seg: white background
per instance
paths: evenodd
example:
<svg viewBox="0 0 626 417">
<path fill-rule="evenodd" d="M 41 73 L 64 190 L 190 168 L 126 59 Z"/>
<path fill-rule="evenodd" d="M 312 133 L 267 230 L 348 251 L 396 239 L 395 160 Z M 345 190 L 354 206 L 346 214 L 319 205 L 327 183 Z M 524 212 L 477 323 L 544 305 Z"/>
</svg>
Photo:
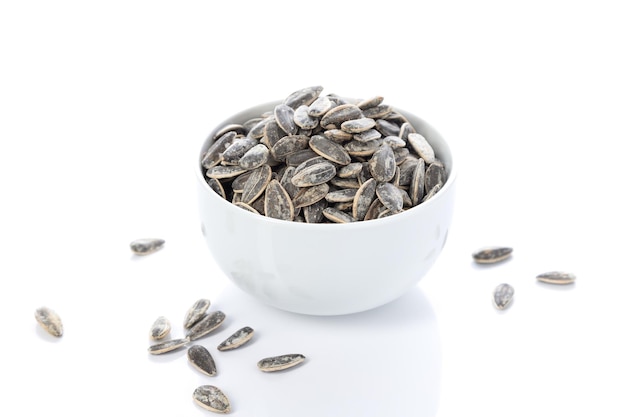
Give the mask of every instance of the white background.
<svg viewBox="0 0 626 417">
<path fill-rule="evenodd" d="M 205 415 L 191 400 L 191 389 L 205 381 L 185 364 L 184 352 L 157 358 L 147 354 L 147 330 L 158 315 L 167 315 L 180 335 L 182 316 L 197 298 L 208 297 L 234 319 L 210 343 L 253 321 L 259 325 L 259 339 L 235 354 L 251 363 L 223 355 L 225 369 L 214 381 L 232 397 L 234 415 L 390 415 L 487 416 L 625 415 L 624 268 L 624 154 L 626 101 L 625 16 L 618 1 L 430 2 L 370 1 L 297 2 L 121 1 L 59 1 L 0 2 L 0 280 L 0 387 L 0 415 L 57 416 L 70 414 Z M 427 120 L 451 142 L 459 171 L 455 215 L 446 247 L 435 267 L 408 296 L 388 306 L 353 317 L 319 319 L 282 314 L 259 305 L 231 287 L 215 265 L 200 235 L 193 172 L 204 137 L 219 121 L 244 108 L 278 99 L 307 85 L 324 85 L 325 92 L 360 97 L 378 96 Z M 301 368 L 269 380 L 252 368 L 269 349 L 300 349 L 313 356 Z M 55 341 L 38 328 L 32 313 L 43 304 L 55 309 L 64 319 L 66 335 Z M 471 252 L 489 244 L 513 246 L 515 255 L 506 263 L 482 268 L 472 263 Z M 149 257 L 135 259 L 127 246 L 132 239 L 151 236 L 166 238 L 165 249 Z M 556 288 L 537 283 L 534 275 L 550 270 L 569 270 L 579 277 L 574 287 Z M 501 313 L 491 305 L 491 290 L 502 281 L 516 287 L 515 302 Z M 372 407 L 365 407 L 363 395 L 378 383 L 383 399 L 367 394 Z M 419 366 L 440 361 L 440 368 L 421 375 Z M 301 394 L 305 386 L 309 404 L 291 404 Z M 439 399 L 434 403 L 419 397 L 425 393 Z M 411 394 L 402 387 L 423 387 Z"/>
</svg>

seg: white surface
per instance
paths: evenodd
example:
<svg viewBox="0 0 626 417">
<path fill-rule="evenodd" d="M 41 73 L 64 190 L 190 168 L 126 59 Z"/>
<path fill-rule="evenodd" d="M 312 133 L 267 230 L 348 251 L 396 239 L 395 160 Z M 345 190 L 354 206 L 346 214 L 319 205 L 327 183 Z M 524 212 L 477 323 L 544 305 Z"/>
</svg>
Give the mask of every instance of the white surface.
<svg viewBox="0 0 626 417">
<path fill-rule="evenodd" d="M 233 315 L 230 330 L 254 320 L 261 324 L 257 341 L 232 355 L 263 356 L 267 344 L 282 343 L 298 319 L 284 316 L 273 325 L 271 313 L 223 290 L 229 288 L 211 260 L 199 231 L 193 170 L 198 149 L 213 124 L 244 107 L 281 97 L 302 86 L 319 84 L 344 95 L 384 95 L 389 103 L 409 109 L 434 125 L 455 147 L 459 171 L 457 205 L 446 249 L 415 293 L 429 301 L 433 313 L 401 312 L 392 304 L 380 314 L 371 311 L 372 329 L 357 317 L 328 321 L 330 337 L 349 329 L 341 338 L 325 337 L 317 320 L 301 320 L 319 336 L 302 338 L 311 360 L 285 375 L 233 374 L 245 365 L 230 358 L 215 384 L 227 384 L 235 415 L 261 415 L 273 403 L 272 416 L 281 416 L 280 395 L 306 389 L 315 405 L 302 404 L 303 410 L 351 400 L 357 415 L 365 416 L 356 387 L 393 378 L 399 391 L 384 399 L 412 404 L 394 415 L 420 415 L 422 403 L 405 399 L 405 384 L 416 383 L 416 358 L 399 367 L 397 355 L 408 352 L 423 354 L 413 321 L 434 320 L 440 340 L 441 380 L 438 416 L 479 415 L 483 416 L 626 415 L 623 397 L 625 375 L 623 237 L 626 232 L 622 191 L 626 98 L 623 13 L 616 2 L 525 1 L 515 6 L 496 1 L 438 2 L 405 11 L 405 2 L 387 1 L 382 11 L 364 2 L 303 3 L 237 2 L 216 6 L 209 2 L 24 2 L 0 4 L 0 179 L 2 188 L 0 316 L 3 322 L 0 361 L 1 415 L 135 414 L 158 416 L 206 414 L 191 403 L 191 390 L 200 379 L 179 354 L 157 358 L 147 355 L 148 328 L 158 315 L 166 315 L 176 324 L 196 298 L 207 296 Z M 473 265 L 469 255 L 476 247 L 507 244 L 516 250 L 510 262 L 484 269 Z M 55 309 L 64 319 L 66 335 L 52 341 L 37 326 L 32 313 L 43 304 Z M 366 335 L 369 342 L 352 347 L 363 368 L 332 358 L 335 370 L 320 378 L 304 379 L 330 365 L 321 359 Z M 557 268 L 577 273 L 579 282 L 567 289 L 536 284 L 534 274 Z M 130 240 L 147 236 L 164 237 L 167 247 L 152 256 L 135 260 L 127 247 Z M 491 306 L 490 291 L 504 280 L 516 287 L 515 302 L 502 314 Z M 261 404 L 253 385 L 268 376 L 276 394 Z M 369 376 L 366 361 L 379 361 L 392 354 L 393 366 Z M 316 396 L 324 385 L 343 382 L 346 389 L 331 396 Z M 411 340 L 408 346 L 388 337 L 397 333 Z M 314 30 L 301 30 L 305 22 L 315 22 Z M 332 408 L 321 415 L 341 414 Z"/>
<path fill-rule="evenodd" d="M 336 315 L 357 313 L 383 305 L 405 293 L 423 278 L 435 263 L 445 244 L 453 215 L 457 172 L 449 145 L 433 127 L 404 109 L 396 109 L 408 119 L 416 130 L 427 136 L 439 159 L 446 167 L 447 182 L 434 197 L 412 210 L 374 222 L 356 222 L 335 227 L 324 224 L 316 225 L 282 221 L 252 214 L 236 207 L 214 192 L 208 185 L 201 164 L 197 163 L 196 174 L 198 181 L 199 219 L 207 245 L 220 270 L 241 289 L 267 304 L 290 312 L 320 315 Z M 277 101 L 243 110 L 226 120 L 219 121 L 209 135 L 212 141 L 203 143 L 201 155 L 213 144 L 215 132 L 230 124 L 240 124 L 275 108 Z"/>
</svg>

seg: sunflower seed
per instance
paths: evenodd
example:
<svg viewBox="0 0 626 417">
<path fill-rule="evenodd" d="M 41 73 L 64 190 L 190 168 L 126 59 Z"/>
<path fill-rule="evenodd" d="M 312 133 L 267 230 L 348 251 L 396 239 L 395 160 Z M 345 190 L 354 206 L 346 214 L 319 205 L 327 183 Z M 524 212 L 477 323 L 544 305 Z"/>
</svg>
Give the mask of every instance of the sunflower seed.
<svg viewBox="0 0 626 417">
<path fill-rule="evenodd" d="M 248 342 L 252 337 L 255 331 L 250 327 L 246 326 L 238 330 L 221 343 L 219 344 L 217 348 L 219 351 L 223 351 L 235 349 L 243 345 Z"/>
<path fill-rule="evenodd" d="M 363 163 L 359 162 L 354 162 L 347 165 L 341 167 L 337 172 L 337 176 L 340 178 L 357 178 L 358 174 L 362 171 L 363 167 Z"/>
<path fill-rule="evenodd" d="M 244 186 L 247 180 L 251 175 L 254 171 L 247 171 L 242 174 L 234 178 L 232 182 L 230 184 L 230 190 L 236 193 L 242 193 L 243 191 Z M 210 179 L 208 180 L 212 180 L 214 179 Z"/>
<path fill-rule="evenodd" d="M 297 151 L 286 156 L 286 164 L 289 166 L 297 167 L 304 162 L 314 158 L 317 158 L 319 155 L 311 149 L 308 148 L 303 150 Z"/>
<path fill-rule="evenodd" d="M 294 196 L 293 201 L 294 208 L 299 208 L 309 206 L 323 199 L 327 196 L 329 190 L 329 186 L 326 182 L 318 185 L 303 188 Z"/>
<path fill-rule="evenodd" d="M 231 131 L 219 136 L 217 140 L 212 144 L 204 155 L 201 163 L 204 168 L 210 168 L 220 163 L 222 159 L 222 154 L 225 150 L 231 143 L 238 133 Z"/>
<path fill-rule="evenodd" d="M 265 201 L 264 208 L 265 216 L 277 219 L 292 221 L 294 217 L 294 207 L 291 198 L 287 192 L 277 180 L 271 180 L 267 186 L 265 193 Z"/>
<path fill-rule="evenodd" d="M 320 121 L 321 126 L 326 129 L 338 128 L 344 122 L 348 120 L 357 119 L 363 117 L 362 110 L 353 104 L 341 104 L 327 111 Z"/>
<path fill-rule="evenodd" d="M 268 148 L 272 148 L 278 140 L 287 135 L 278 125 L 275 119 L 273 118 L 266 122 L 264 126 L 263 135 L 261 140 Z"/>
<path fill-rule="evenodd" d="M 435 154 L 433 149 L 425 137 L 418 133 L 409 133 L 407 136 L 408 143 L 421 158 L 423 158 L 426 164 L 432 164 L 435 160 Z"/>
<path fill-rule="evenodd" d="M 342 146 L 337 143 L 332 141 L 321 135 L 315 135 L 309 140 L 309 145 L 312 150 L 321 156 L 340 165 L 347 165 L 351 162 L 351 158 L 347 151 Z"/>
<path fill-rule="evenodd" d="M 330 192 L 325 196 L 326 200 L 330 203 L 337 203 L 352 202 L 358 189 L 351 188 L 349 189 L 343 189 Z"/>
<path fill-rule="evenodd" d="M 396 168 L 396 164 L 394 154 L 392 149 L 389 145 L 383 144 L 372 156 L 369 162 L 369 169 L 373 178 L 382 183 L 390 181 L 394 176 Z"/>
<path fill-rule="evenodd" d="M 397 136 L 389 135 L 385 137 L 384 136 L 383 143 L 389 144 L 388 145 L 394 149 L 406 149 L 405 146 L 406 146 L 406 142 L 399 137 Z"/>
<path fill-rule="evenodd" d="M 199 321 L 203 317 L 210 306 L 211 303 L 209 299 L 202 298 L 195 301 L 193 305 L 189 308 L 186 314 L 183 322 L 183 326 L 185 329 L 189 329 Z"/>
<path fill-rule="evenodd" d="M 551 272 L 540 273 L 536 278 L 540 281 L 545 283 L 554 284 L 559 284 L 561 285 L 574 283 L 577 277 L 572 273 L 560 271 L 549 271 Z"/>
<path fill-rule="evenodd" d="M 408 135 L 412 133 L 417 133 L 416 129 L 408 122 L 405 122 L 401 124 L 398 136 L 402 139 L 406 141 L 408 140 Z"/>
<path fill-rule="evenodd" d="M 321 117 L 329 110 L 333 107 L 333 102 L 326 96 L 320 96 L 311 103 L 309 107 L 309 115 L 313 117 Z"/>
<path fill-rule="evenodd" d="M 267 117 L 265 117 L 258 121 L 249 131 L 247 136 L 254 139 L 261 139 L 264 135 L 266 125 L 271 121 L 275 122 L 274 115 Z"/>
<path fill-rule="evenodd" d="M 230 401 L 224 393 L 218 388 L 211 385 L 202 385 L 194 390 L 192 397 L 195 403 L 201 407 L 210 411 L 218 413 L 229 413 L 231 409 Z"/>
<path fill-rule="evenodd" d="M 363 110 L 363 116 L 374 119 L 384 118 L 385 117 L 392 112 L 393 109 L 388 105 L 384 104 L 379 105 L 374 107 L 368 108 Z"/>
<path fill-rule="evenodd" d="M 302 105 L 309 105 L 313 103 L 320 95 L 323 89 L 323 86 L 312 86 L 301 89 L 295 91 L 289 95 L 284 99 L 283 104 L 284 104 L 295 109 Z"/>
<path fill-rule="evenodd" d="M 400 131 L 400 127 L 396 124 L 384 119 L 377 119 L 376 124 L 376 129 L 384 136 L 399 136 Z"/>
<path fill-rule="evenodd" d="M 360 133 L 372 129 L 376 126 L 376 122 L 373 118 L 366 117 L 356 119 L 348 120 L 342 123 L 341 123 L 340 127 L 343 131 L 354 134 L 355 133 Z"/>
<path fill-rule="evenodd" d="M 336 170 L 335 166 L 328 162 L 321 162 L 307 167 L 295 173 L 291 180 L 293 184 L 299 187 L 308 187 L 321 184 L 327 182 L 336 175 Z"/>
<path fill-rule="evenodd" d="M 329 203 L 323 198 L 317 202 L 302 208 L 304 220 L 308 223 L 321 223 L 325 218 L 323 214 L 323 210 L 327 208 Z"/>
<path fill-rule="evenodd" d="M 348 141 L 352 139 L 353 135 L 344 131 L 340 129 L 330 129 L 324 131 L 324 136 L 325 136 L 330 140 L 340 143 Z"/>
<path fill-rule="evenodd" d="M 158 340 L 162 339 L 170 333 L 171 329 L 171 323 L 167 318 L 163 316 L 159 316 L 152 325 L 150 329 L 150 338 L 154 340 Z"/>
<path fill-rule="evenodd" d="M 502 310 L 508 307 L 513 299 L 514 291 L 513 287 L 507 283 L 503 283 L 498 285 L 494 291 L 493 296 L 493 300 L 495 305 L 497 309 Z"/>
<path fill-rule="evenodd" d="M 445 178 L 445 171 L 443 165 L 439 162 L 434 162 L 428 166 L 425 172 L 425 180 L 424 185 L 426 193 L 430 192 L 433 187 L 438 184 L 443 185 Z"/>
<path fill-rule="evenodd" d="M 344 145 L 345 150 L 352 156 L 360 156 L 364 157 L 373 155 L 380 147 L 382 141 L 378 139 L 370 141 L 364 142 L 356 140 L 352 140 Z"/>
<path fill-rule="evenodd" d="M 218 138 L 226 134 L 226 133 L 233 132 L 237 135 L 238 134 L 245 135 L 247 131 L 246 127 L 244 125 L 240 124 L 227 124 L 221 128 L 214 134 L 214 138 Z"/>
<path fill-rule="evenodd" d="M 353 201 L 352 216 L 358 220 L 363 220 L 376 195 L 376 183 L 375 179 L 371 178 L 362 184 L 355 194 Z"/>
<path fill-rule="evenodd" d="M 214 178 L 208 178 L 207 182 L 210 188 L 223 198 L 226 199 L 226 194 L 224 189 L 220 181 Z"/>
<path fill-rule="evenodd" d="M 148 348 L 148 352 L 155 355 L 160 354 L 167 353 L 181 348 L 191 341 L 187 338 L 182 338 L 180 339 L 174 339 L 159 343 L 153 345 Z"/>
<path fill-rule="evenodd" d="M 328 207 L 322 211 L 323 215 L 332 222 L 337 223 L 349 223 L 357 221 L 354 217 L 336 208 L 332 207 Z"/>
<path fill-rule="evenodd" d="M 338 188 L 343 189 L 349 188 L 352 189 L 356 189 L 360 188 L 361 184 L 360 184 L 358 179 L 352 178 L 343 178 L 335 177 L 330 180 L 331 185 L 332 185 Z"/>
<path fill-rule="evenodd" d="M 254 170 L 244 185 L 241 198 L 241 201 L 249 205 L 253 202 L 264 192 L 272 177 L 272 169 L 267 165 L 262 165 Z"/>
<path fill-rule="evenodd" d="M 386 209 L 384 205 L 382 204 L 378 198 L 375 198 L 372 202 L 365 215 L 364 219 L 365 221 L 375 219 L 380 215 L 380 213 Z"/>
<path fill-rule="evenodd" d="M 44 330 L 51 335 L 57 337 L 61 337 L 64 331 L 62 322 L 59 315 L 53 310 L 47 307 L 39 307 L 35 312 L 35 316 L 36 320 Z"/>
<path fill-rule="evenodd" d="M 209 178 L 221 179 L 232 178 L 236 177 L 242 174 L 248 170 L 239 166 L 233 165 L 218 165 L 207 169 L 205 175 Z"/>
<path fill-rule="evenodd" d="M 290 135 L 294 135 L 298 132 L 298 127 L 294 121 L 294 109 L 286 104 L 278 104 L 274 109 L 274 116 L 279 127 L 285 132 Z"/>
<path fill-rule="evenodd" d="M 427 201 L 435 195 L 442 187 L 442 183 L 437 183 L 436 185 L 432 187 L 424 197 L 422 201 L 423 202 Z"/>
<path fill-rule="evenodd" d="M 153 253 L 162 248 L 165 242 L 163 239 L 155 238 L 145 238 L 132 241 L 130 244 L 131 251 L 136 255 L 148 255 Z"/>
<path fill-rule="evenodd" d="M 279 181 L 280 183 L 287 192 L 292 199 L 297 195 L 300 190 L 300 188 L 294 185 L 291 181 L 295 172 L 296 168 L 292 166 L 288 166 L 284 171 Z"/>
<path fill-rule="evenodd" d="M 190 363 L 193 366 L 201 372 L 209 376 L 215 376 L 217 373 L 216 365 L 214 359 L 210 353 L 207 348 L 201 345 L 193 345 L 188 348 L 187 352 L 187 356 Z"/>
<path fill-rule="evenodd" d="M 287 354 L 283 355 L 265 358 L 260 360 L 257 365 L 260 370 L 264 372 L 271 372 L 278 371 L 290 368 L 295 366 L 301 363 L 305 360 L 305 356 L 301 354 Z"/>
<path fill-rule="evenodd" d="M 395 213 L 399 212 L 403 206 L 403 197 L 399 189 L 390 183 L 384 183 L 376 186 L 376 194 L 378 198 L 385 207 Z"/>
<path fill-rule="evenodd" d="M 235 165 L 239 164 L 240 158 L 249 150 L 258 144 L 258 141 L 255 139 L 246 137 L 234 140 L 232 144 L 226 148 L 222 155 L 222 163 L 229 165 Z"/>
<path fill-rule="evenodd" d="M 226 316 L 223 312 L 218 310 L 214 312 L 204 315 L 201 319 L 188 329 L 186 336 L 190 341 L 194 341 L 199 339 L 207 335 L 222 325 L 224 321 Z"/>
<path fill-rule="evenodd" d="M 374 141 L 381 138 L 382 136 L 380 132 L 378 130 L 374 129 L 369 129 L 353 135 L 354 140 L 361 142 L 369 142 Z"/>
<path fill-rule="evenodd" d="M 473 259 L 478 263 L 485 264 L 496 263 L 504 260 L 510 257 L 513 251 L 513 249 L 509 247 L 487 247 L 477 251 L 473 253 Z"/>
<path fill-rule="evenodd" d="M 413 173 L 409 187 L 409 195 L 411 199 L 414 207 L 415 206 L 422 202 L 425 193 L 424 189 L 425 175 L 425 162 L 421 157 L 416 163 L 416 165 L 413 170 Z"/>
<path fill-rule="evenodd" d="M 358 107 L 363 110 L 366 109 L 378 106 L 379 105 L 384 101 L 384 97 L 382 96 L 375 96 L 368 99 L 360 101 L 357 103 L 357 107 Z"/>
<path fill-rule="evenodd" d="M 309 137 L 305 135 L 289 135 L 283 137 L 275 143 L 271 150 L 272 155 L 276 160 L 281 161 L 285 161 L 286 157 L 291 154 L 301 150 L 307 149 L 309 145 Z"/>
<path fill-rule="evenodd" d="M 294 113 L 293 118 L 295 124 L 302 129 L 313 129 L 318 126 L 319 121 L 318 118 L 309 115 L 309 107 L 306 105 L 302 105 L 295 109 Z"/>
<path fill-rule="evenodd" d="M 269 155 L 269 149 L 263 144 L 257 144 L 248 150 L 239 160 L 239 164 L 241 167 L 249 170 L 257 168 L 264 164 L 268 161 Z"/>
</svg>

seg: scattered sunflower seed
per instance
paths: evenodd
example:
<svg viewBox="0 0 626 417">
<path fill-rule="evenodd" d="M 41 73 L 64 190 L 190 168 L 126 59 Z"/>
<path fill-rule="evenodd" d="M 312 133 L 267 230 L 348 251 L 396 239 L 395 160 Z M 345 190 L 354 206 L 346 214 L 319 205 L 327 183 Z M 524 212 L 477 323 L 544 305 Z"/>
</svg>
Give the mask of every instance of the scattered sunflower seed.
<svg viewBox="0 0 626 417">
<path fill-rule="evenodd" d="M 197 300 L 188 310 L 185 316 L 183 323 L 184 328 L 187 329 L 191 328 L 194 325 L 203 317 L 210 306 L 211 303 L 209 299 L 202 298 Z"/>
<path fill-rule="evenodd" d="M 497 309 L 502 310 L 508 307 L 512 300 L 514 294 L 514 290 L 512 286 L 506 283 L 503 283 L 498 285 L 494 291 L 493 296 L 493 300 L 495 305 Z"/>
<path fill-rule="evenodd" d="M 540 273 L 536 278 L 540 281 L 545 283 L 562 285 L 575 283 L 576 277 L 573 273 L 558 271 L 549 271 L 551 272 Z"/>
<path fill-rule="evenodd" d="M 35 316 L 36 320 L 41 326 L 47 332 L 51 335 L 57 337 L 61 337 L 64 331 L 62 322 L 59 315 L 54 311 L 47 307 L 39 307 L 35 312 Z"/>
<path fill-rule="evenodd" d="M 287 192 L 277 180 L 271 180 L 267 186 L 265 193 L 264 212 L 267 217 L 284 220 L 293 220 L 295 214 L 292 200 Z"/>
<path fill-rule="evenodd" d="M 231 407 L 228 397 L 218 388 L 211 385 L 203 385 L 196 388 L 193 393 L 193 401 L 201 407 L 213 412 L 220 413 L 230 413 Z"/>
<path fill-rule="evenodd" d="M 215 376 L 217 373 L 216 365 L 214 360 L 207 348 L 201 345 L 193 345 L 187 349 L 187 356 L 190 363 L 192 365 L 201 372 L 209 376 Z"/>
<path fill-rule="evenodd" d="M 207 335 L 222 325 L 225 319 L 225 314 L 221 311 L 214 311 L 216 312 L 209 313 L 205 315 L 197 322 L 193 326 L 188 329 L 186 336 L 190 341 L 194 341 L 199 339 Z"/>
<path fill-rule="evenodd" d="M 264 372 L 273 372 L 282 370 L 290 368 L 295 366 L 301 363 L 305 360 L 305 356 L 301 354 L 287 354 L 278 356 L 265 358 L 259 361 L 257 365 L 260 370 Z"/>
<path fill-rule="evenodd" d="M 141 239 L 138 239 L 131 242 L 130 245 L 131 250 L 134 254 L 143 256 L 151 254 L 162 248 L 165 242 L 163 239 L 153 238 L 145 238 Z"/>
<path fill-rule="evenodd" d="M 150 338 L 154 340 L 158 340 L 162 339 L 170 333 L 171 329 L 171 323 L 167 318 L 163 316 L 159 316 L 152 325 L 150 329 Z"/>
<path fill-rule="evenodd" d="M 488 264 L 500 262 L 510 257 L 513 251 L 513 249 L 509 247 L 487 247 L 473 253 L 473 259 L 478 263 L 484 264 Z"/>
<path fill-rule="evenodd" d="M 217 346 L 218 351 L 225 351 L 235 349 L 243 345 L 248 342 L 252 337 L 255 331 L 250 327 L 246 326 L 238 330 Z"/>
<path fill-rule="evenodd" d="M 148 348 L 149 353 L 156 355 L 170 352 L 181 348 L 190 342 L 189 338 L 180 338 L 178 339 L 174 339 L 159 343 L 153 345 Z"/>
</svg>

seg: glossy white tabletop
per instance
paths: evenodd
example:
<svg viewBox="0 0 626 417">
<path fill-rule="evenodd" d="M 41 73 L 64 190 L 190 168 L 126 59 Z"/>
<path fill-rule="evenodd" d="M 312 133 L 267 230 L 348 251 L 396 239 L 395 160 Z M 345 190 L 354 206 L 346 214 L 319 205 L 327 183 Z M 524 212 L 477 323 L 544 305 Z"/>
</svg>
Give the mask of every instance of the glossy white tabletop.
<svg viewBox="0 0 626 417">
<path fill-rule="evenodd" d="M 623 180 L 626 101 L 626 62 L 622 50 L 626 31 L 616 2 L 600 1 L 587 8 L 563 1 L 528 1 L 514 8 L 495 1 L 435 3 L 406 10 L 405 3 L 392 0 L 375 9 L 364 2 L 231 2 L 217 6 L 209 2 L 110 1 L 97 6 L 66 0 L 2 3 L 0 7 L 0 177 L 2 197 L 0 224 L 0 316 L 3 322 L 0 349 L 0 415 L 49 416 L 118 414 L 159 416 L 212 414 L 192 403 L 193 388 L 204 383 L 219 386 L 231 399 L 233 416 L 394 416 L 625 416 L 623 399 L 626 343 L 623 337 L 625 279 L 622 238 L 626 232 Z M 350 316 L 314 317 L 281 312 L 255 302 L 230 284 L 212 260 L 199 229 L 194 169 L 201 144 L 216 123 L 243 108 L 277 99 L 308 85 L 323 85 L 326 92 L 363 97 L 376 95 L 427 120 L 451 143 L 458 169 L 456 209 L 445 249 L 428 275 L 404 297 L 378 309 Z M 198 342 L 213 350 L 219 374 L 211 379 L 188 365 L 184 350 L 154 357 L 147 352 L 149 327 L 160 314 L 172 320 L 172 338 L 183 334 L 182 319 L 197 298 L 208 298 L 228 316 L 221 330 Z M 257 360 L 280 353 L 302 353 L 308 358 L 297 368 L 278 374 L 263 374 L 256 367 Z M 45 304 L 63 317 L 65 335 L 54 340 L 35 323 L 34 310 Z M 470 256 L 477 248 L 494 245 L 512 246 L 514 256 L 499 265 L 478 266 Z M 216 352 L 215 345 L 246 324 L 257 331 L 251 344 L 231 352 Z M 166 240 L 163 250 L 141 259 L 130 254 L 130 240 L 157 236 Z M 577 275 L 576 284 L 561 288 L 536 282 L 535 275 L 552 270 L 571 271 Z M 490 292 L 503 281 L 515 287 L 514 303 L 504 312 L 494 309 Z"/>
</svg>

